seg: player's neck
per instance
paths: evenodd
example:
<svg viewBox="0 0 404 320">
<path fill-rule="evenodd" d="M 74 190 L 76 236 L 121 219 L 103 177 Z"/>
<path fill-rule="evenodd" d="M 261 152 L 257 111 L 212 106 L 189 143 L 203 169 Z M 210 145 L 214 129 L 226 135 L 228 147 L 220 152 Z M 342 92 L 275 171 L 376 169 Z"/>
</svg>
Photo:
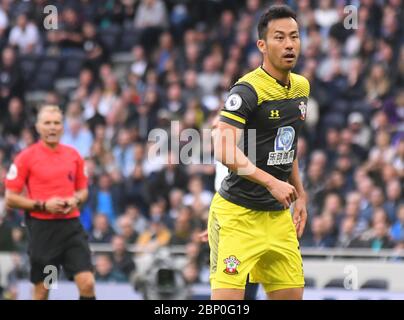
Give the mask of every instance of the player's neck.
<svg viewBox="0 0 404 320">
<path fill-rule="evenodd" d="M 285 86 L 289 86 L 290 80 L 290 71 L 286 71 L 280 70 L 274 67 L 271 63 L 265 62 L 263 62 L 262 67 L 270 76 L 274 78 L 283 85 Z"/>
<path fill-rule="evenodd" d="M 59 143 L 49 143 L 43 140 L 41 140 L 43 145 L 48 148 L 52 150 L 54 150 L 58 147 Z"/>
</svg>

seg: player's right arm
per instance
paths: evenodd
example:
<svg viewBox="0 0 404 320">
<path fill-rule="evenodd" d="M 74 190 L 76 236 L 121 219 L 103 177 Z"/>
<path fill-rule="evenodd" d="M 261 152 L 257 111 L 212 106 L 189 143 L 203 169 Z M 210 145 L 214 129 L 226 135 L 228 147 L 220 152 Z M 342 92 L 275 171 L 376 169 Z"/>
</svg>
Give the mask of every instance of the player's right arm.
<svg viewBox="0 0 404 320">
<path fill-rule="evenodd" d="M 11 208 L 20 209 L 30 211 L 37 211 L 53 213 L 63 213 L 63 200 L 58 198 L 51 198 L 45 202 L 38 199 L 31 199 L 23 195 L 23 191 L 28 177 L 28 158 L 24 152 L 16 157 L 15 161 L 10 167 L 5 180 L 6 189 L 5 196 L 6 207 Z"/>
<path fill-rule="evenodd" d="M 261 169 L 255 166 L 238 146 L 244 130 L 243 129 L 249 114 L 253 109 L 255 101 L 251 89 L 242 85 L 240 85 L 233 88 L 225 105 L 225 109 L 219 114 L 221 115 L 214 138 L 214 150 L 216 160 L 222 163 L 232 171 L 249 180 L 263 186 L 287 209 L 298 196 L 296 189 L 290 184 L 278 179 Z"/>
<path fill-rule="evenodd" d="M 29 198 L 25 196 L 20 193 L 7 189 L 5 193 L 6 207 L 11 208 L 20 209 L 30 211 L 36 211 L 52 213 L 63 214 L 64 212 L 64 202 L 61 198 L 55 197 L 50 199 L 46 201 L 34 200 Z"/>
</svg>

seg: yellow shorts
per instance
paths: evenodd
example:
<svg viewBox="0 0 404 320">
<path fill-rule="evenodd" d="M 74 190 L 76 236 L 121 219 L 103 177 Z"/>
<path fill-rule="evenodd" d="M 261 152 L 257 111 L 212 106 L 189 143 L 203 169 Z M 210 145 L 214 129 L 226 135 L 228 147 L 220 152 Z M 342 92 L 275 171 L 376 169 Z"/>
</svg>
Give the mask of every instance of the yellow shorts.
<svg viewBox="0 0 404 320">
<path fill-rule="evenodd" d="M 210 280 L 212 289 L 226 288 L 245 289 L 247 275 L 250 274 L 250 282 L 262 283 L 266 292 L 283 289 L 304 287 L 303 265 L 298 241 L 290 210 L 272 211 L 256 211 L 235 204 L 226 200 L 216 192 L 211 204 L 208 225 L 210 253 Z"/>
</svg>

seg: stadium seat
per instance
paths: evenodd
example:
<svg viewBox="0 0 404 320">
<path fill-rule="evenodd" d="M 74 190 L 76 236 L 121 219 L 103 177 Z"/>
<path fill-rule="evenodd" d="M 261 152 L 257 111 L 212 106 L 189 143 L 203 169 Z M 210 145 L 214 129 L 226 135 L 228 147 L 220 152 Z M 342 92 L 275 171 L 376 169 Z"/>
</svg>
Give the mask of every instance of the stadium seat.
<svg viewBox="0 0 404 320">
<path fill-rule="evenodd" d="M 121 31 L 120 26 L 117 25 L 113 25 L 105 29 L 99 29 L 98 32 L 100 38 L 102 42 L 110 53 L 117 51 L 120 40 Z"/>
<path fill-rule="evenodd" d="M 316 287 L 316 280 L 314 278 L 310 277 L 306 277 L 304 278 L 305 282 L 305 288 L 312 288 Z"/>
<path fill-rule="evenodd" d="M 44 56 L 39 57 L 39 63 L 37 72 L 40 73 L 49 73 L 55 76 L 58 72 L 60 67 L 60 58 L 53 56 L 44 55 Z"/>
<path fill-rule="evenodd" d="M 139 32 L 134 29 L 125 29 L 122 34 L 122 36 L 119 43 L 119 51 L 123 52 L 127 51 L 131 51 L 132 47 L 136 44 L 137 44 L 139 40 L 138 38 Z"/>
<path fill-rule="evenodd" d="M 344 288 L 344 278 L 333 278 L 335 279 L 331 279 L 324 287 L 325 288 Z"/>
<path fill-rule="evenodd" d="M 82 53 L 76 52 L 78 53 L 73 53 L 68 55 L 64 61 L 61 72 L 60 73 L 60 77 L 65 78 L 74 78 L 78 77 L 85 59 L 84 53 Z"/>
<path fill-rule="evenodd" d="M 388 290 L 389 284 L 388 286 L 388 281 L 385 279 L 369 279 L 363 284 L 362 284 L 360 288 L 363 289 L 375 289 L 384 290 Z"/>
<path fill-rule="evenodd" d="M 37 90 L 53 90 L 54 88 L 54 84 L 56 77 L 56 75 L 51 73 L 41 72 L 42 73 L 37 73 L 33 79 L 32 83 L 29 85 L 30 89 Z"/>
<path fill-rule="evenodd" d="M 19 63 L 21 71 L 22 76 L 25 82 L 28 83 L 31 81 L 34 74 L 37 68 L 37 66 L 38 56 L 34 55 L 25 55 L 19 57 Z"/>
</svg>

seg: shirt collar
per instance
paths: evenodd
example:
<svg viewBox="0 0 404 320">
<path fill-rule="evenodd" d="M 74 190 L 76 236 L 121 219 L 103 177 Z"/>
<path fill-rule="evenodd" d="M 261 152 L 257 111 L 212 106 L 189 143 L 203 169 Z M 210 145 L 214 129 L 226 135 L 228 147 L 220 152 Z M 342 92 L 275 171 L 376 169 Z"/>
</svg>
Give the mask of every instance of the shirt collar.
<svg viewBox="0 0 404 320">
<path fill-rule="evenodd" d="M 291 85 L 291 77 L 289 77 L 289 82 L 287 86 L 285 83 L 284 83 L 280 81 L 274 77 L 263 68 L 263 65 L 261 65 L 260 68 L 262 71 L 274 81 L 278 83 L 280 85 L 285 88 L 290 89 Z"/>
<path fill-rule="evenodd" d="M 60 151 L 60 144 L 57 145 L 55 149 L 53 149 L 48 146 L 41 140 L 39 140 L 38 144 L 42 150 L 44 150 L 46 152 L 52 154 L 61 152 Z"/>
</svg>

